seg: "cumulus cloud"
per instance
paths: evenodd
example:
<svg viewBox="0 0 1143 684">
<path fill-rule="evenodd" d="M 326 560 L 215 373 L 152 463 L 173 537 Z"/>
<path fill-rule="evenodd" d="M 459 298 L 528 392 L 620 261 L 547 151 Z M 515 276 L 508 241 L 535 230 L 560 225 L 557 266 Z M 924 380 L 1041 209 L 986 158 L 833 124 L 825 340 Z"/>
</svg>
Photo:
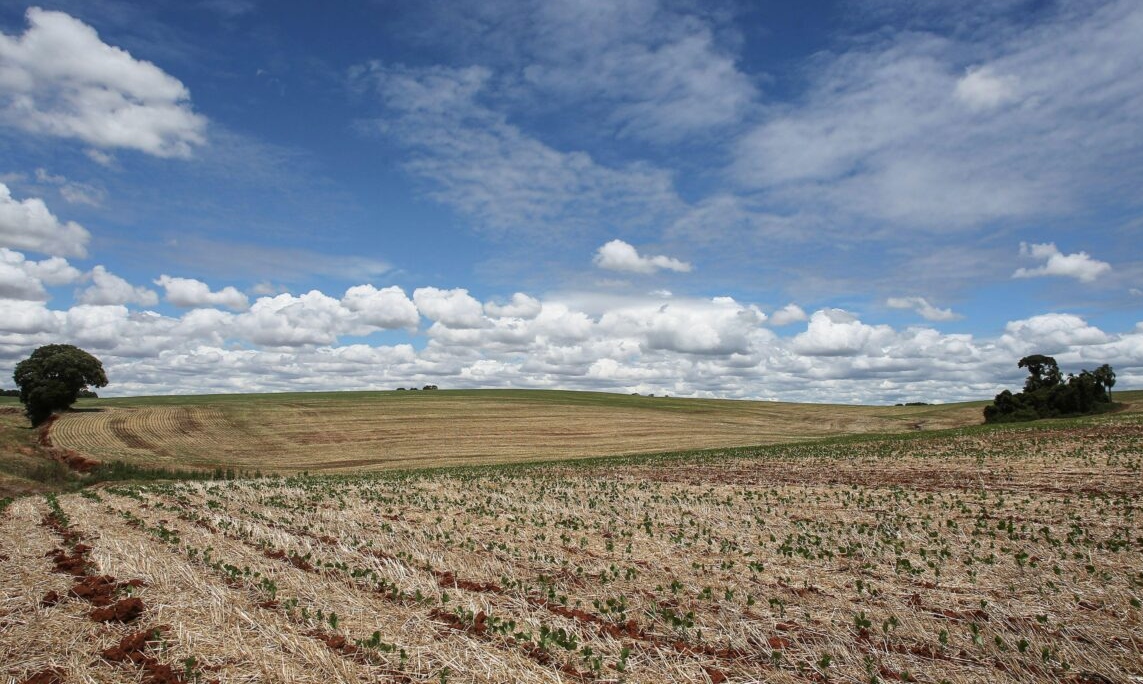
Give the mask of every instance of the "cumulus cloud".
<svg viewBox="0 0 1143 684">
<path fill-rule="evenodd" d="M 390 286 L 379 290 L 372 285 L 359 285 L 348 289 L 341 301 L 346 309 L 357 314 L 361 322 L 382 329 L 416 329 L 420 319 L 416 306 L 399 286 Z"/>
<path fill-rule="evenodd" d="M 829 309 L 815 312 L 810 318 L 807 330 L 794 337 L 792 347 L 795 352 L 809 356 L 855 356 L 877 346 L 892 336 L 892 330 L 887 326 L 871 326 L 863 323 L 850 313 L 839 309 Z"/>
<path fill-rule="evenodd" d="M 781 327 L 793 323 L 807 320 L 807 315 L 803 309 L 794 303 L 789 303 L 784 307 L 776 311 L 770 315 L 770 322 L 772 326 Z"/>
<path fill-rule="evenodd" d="M 4 315 L 0 317 L 0 350 L 11 345 L 32 347 L 36 346 L 42 335 L 53 333 L 59 329 L 67 314 L 47 309 L 41 302 L 27 301 L 10 301 L 3 301 Z"/>
<path fill-rule="evenodd" d="M 426 317 L 449 328 L 459 329 L 487 327 L 488 321 L 484 316 L 482 304 L 470 295 L 466 289 L 457 289 L 445 290 L 432 287 L 425 287 L 414 290 L 413 299 L 419 311 Z"/>
<path fill-rule="evenodd" d="M 86 229 L 72 221 L 62 222 L 50 212 L 44 202 L 36 197 L 17 201 L 5 184 L 0 183 L 0 247 L 9 247 L 22 250 L 29 250 L 51 255 L 79 257 L 85 257 L 90 235 Z"/>
<path fill-rule="evenodd" d="M 1025 319 L 1010 322 L 1006 325 L 1004 334 L 999 341 L 1000 345 L 1021 356 L 1030 353 L 1056 354 L 1073 347 L 1099 345 L 1106 343 L 1110 338 L 1101 330 L 1088 324 L 1082 317 L 1071 314 L 1057 314 L 1053 313 L 1035 316 Z"/>
<path fill-rule="evenodd" d="M 171 276 L 164 274 L 153 282 L 164 288 L 166 300 L 175 306 L 183 308 L 191 308 L 205 306 L 220 306 L 239 311 L 249 308 L 249 301 L 245 295 L 232 286 L 228 286 L 218 291 L 211 291 L 207 284 L 198 280 Z"/>
<path fill-rule="evenodd" d="M 92 285 L 79 293 L 77 300 L 83 304 L 101 306 L 135 304 L 143 306 L 156 306 L 159 301 L 157 293 L 144 287 L 133 286 L 124 279 L 111 273 L 103 265 L 97 265 L 91 272 Z"/>
<path fill-rule="evenodd" d="M 181 82 L 150 62 L 138 60 L 124 50 L 104 43 L 93 28 L 66 14 L 33 7 L 27 10 L 28 31 L 18 37 L 0 33 L 0 122 L 33 133 L 77 139 L 100 148 L 130 148 L 161 157 L 187 157 L 205 141 L 206 119 L 192 111 L 189 92 Z"/>
<path fill-rule="evenodd" d="M 13 263 L 8 256 L 13 254 L 20 256 L 22 262 L 22 255 L 5 250 L 0 251 L 0 300 L 19 300 L 42 301 L 48 299 L 42 283 L 23 268 L 20 262 Z"/>
<path fill-rule="evenodd" d="M 62 258 L 56 257 L 40 261 L 28 260 L 23 254 L 4 248 L 0 248 L 0 299 L 46 301 L 48 297 L 43 285 L 56 286 L 72 283 L 80 278 L 81 273 Z"/>
<path fill-rule="evenodd" d="M 623 306 L 607 312 L 600 319 L 598 327 L 610 337 L 627 339 L 647 350 L 659 350 L 689 354 L 730 355 L 734 354 L 747 355 L 759 340 L 768 338 L 773 334 L 759 327 L 767 318 L 756 306 L 740 304 L 730 297 L 717 297 L 710 300 L 675 300 L 665 304 L 656 302 Z"/>
<path fill-rule="evenodd" d="M 1020 256 L 1046 262 L 1042 266 L 1033 268 L 1019 268 L 1013 274 L 1013 278 L 1026 278 L 1046 276 L 1058 276 L 1074 278 L 1082 282 L 1089 283 L 1112 270 L 1111 264 L 1094 259 L 1084 251 L 1066 255 L 1062 254 L 1054 243 L 1030 244 L 1022 242 L 1020 246 Z"/>
<path fill-rule="evenodd" d="M 335 343 L 340 335 L 350 331 L 350 314 L 339 301 L 316 290 L 298 296 L 287 294 L 260 298 L 245 312 L 234 317 L 234 325 L 241 336 L 256 344 L 271 347 L 292 347 L 310 345 L 330 345 Z"/>
<path fill-rule="evenodd" d="M 465 291 L 421 287 L 419 299 L 436 322 L 427 332 L 428 344 L 381 346 L 346 343 L 343 338 L 412 322 L 415 309 L 399 288 L 356 287 L 339 300 L 317 291 L 260 298 L 241 314 L 214 308 L 193 308 L 173 317 L 116 304 L 80 304 L 58 312 L 37 301 L 5 300 L 0 321 L 0 372 L 7 372 L 35 346 L 64 338 L 98 353 L 113 380 L 114 393 L 224 392 L 311 389 L 371 389 L 431 383 L 447 387 L 531 387 L 812 401 L 881 403 L 982 399 L 1021 382 L 1015 361 L 1031 352 L 1053 354 L 1067 372 L 1110 362 L 1125 387 L 1143 382 L 1143 323 L 1124 333 L 1106 333 L 1075 314 L 1046 314 L 1009 322 L 1001 336 L 990 339 L 913 326 L 903 329 L 869 323 L 838 308 L 814 311 L 803 331 L 791 337 L 776 335 L 758 307 L 724 296 L 710 299 L 556 295 L 542 299 L 535 317 L 480 314 L 479 303 Z M 528 300 L 517 299 L 526 314 L 535 309 Z"/>
<path fill-rule="evenodd" d="M 941 309 L 934 306 L 923 297 L 892 297 L 887 300 L 887 305 L 892 308 L 912 310 L 926 320 L 933 321 L 947 321 L 956 320 L 961 317 L 950 309 Z"/>
<path fill-rule="evenodd" d="M 485 313 L 492 317 L 502 317 L 532 319 L 539 315 L 543 307 L 539 300 L 523 293 L 516 292 L 509 303 L 501 304 L 487 301 L 484 305 Z"/>
<path fill-rule="evenodd" d="M 650 274 L 660 270 L 669 270 L 677 272 L 690 272 L 692 268 L 691 264 L 666 256 L 640 256 L 635 247 L 619 239 L 614 239 L 603 245 L 598 249 L 593 261 L 600 268 L 608 270 L 645 274 Z"/>
</svg>

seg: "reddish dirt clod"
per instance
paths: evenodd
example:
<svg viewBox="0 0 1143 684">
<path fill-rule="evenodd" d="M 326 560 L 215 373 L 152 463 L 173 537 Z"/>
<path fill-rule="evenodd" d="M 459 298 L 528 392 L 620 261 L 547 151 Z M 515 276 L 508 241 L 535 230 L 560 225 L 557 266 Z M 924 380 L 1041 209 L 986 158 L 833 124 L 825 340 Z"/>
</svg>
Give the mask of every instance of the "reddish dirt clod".
<svg viewBox="0 0 1143 684">
<path fill-rule="evenodd" d="M 178 671 L 166 664 L 162 663 L 147 653 L 149 644 L 162 638 L 163 634 L 170 630 L 166 624 L 157 627 L 138 631 L 123 638 L 118 645 L 102 652 L 102 657 L 110 662 L 131 663 L 139 667 L 143 672 L 142 684 L 184 684 L 188 681 L 184 672 Z"/>
<path fill-rule="evenodd" d="M 40 671 L 23 680 L 20 684 L 61 684 L 65 681 L 66 671 L 59 668 L 49 668 Z"/>
<path fill-rule="evenodd" d="M 126 598 L 104 608 L 97 608 L 90 613 L 90 618 L 97 622 L 130 622 L 138 618 L 146 608 L 140 598 Z"/>
<path fill-rule="evenodd" d="M 97 607 L 107 606 L 114 602 L 113 594 L 120 589 L 122 583 L 117 582 L 112 576 L 102 575 L 104 576 L 89 576 L 85 577 L 75 584 L 69 592 L 70 596 L 87 601 Z"/>
<path fill-rule="evenodd" d="M 89 562 L 83 553 L 78 552 L 74 552 L 70 555 L 62 549 L 57 548 L 50 551 L 45 555 L 52 558 L 55 572 L 77 576 L 85 576 L 89 567 Z"/>
<path fill-rule="evenodd" d="M 142 630 L 124 637 L 118 645 L 102 652 L 102 658 L 112 662 L 122 662 L 127 661 L 135 663 L 141 663 L 148 658 L 145 653 L 148 642 L 157 640 L 169 628 L 165 625 L 154 628 Z"/>
<path fill-rule="evenodd" d="M 40 603 L 40 607 L 50 607 L 59 603 L 62 599 L 59 593 L 53 590 L 44 595 Z"/>
</svg>

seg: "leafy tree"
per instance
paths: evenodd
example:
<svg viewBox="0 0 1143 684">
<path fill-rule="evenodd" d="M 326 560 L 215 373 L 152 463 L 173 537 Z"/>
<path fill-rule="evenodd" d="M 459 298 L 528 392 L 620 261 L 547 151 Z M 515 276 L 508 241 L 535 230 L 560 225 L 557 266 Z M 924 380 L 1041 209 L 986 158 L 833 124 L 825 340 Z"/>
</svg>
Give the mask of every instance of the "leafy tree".
<svg viewBox="0 0 1143 684">
<path fill-rule="evenodd" d="M 1024 392 L 1031 393 L 1042 389 L 1055 387 L 1061 383 L 1061 374 L 1056 360 L 1052 357 L 1037 354 L 1020 359 L 1018 367 L 1028 369 L 1029 376 L 1025 383 Z"/>
<path fill-rule="evenodd" d="M 1104 364 L 1092 372 L 1093 376 L 1105 389 L 1107 393 L 1109 403 L 1111 400 L 1111 388 L 1115 385 L 1116 377 L 1112 368 L 1108 364 Z"/>
<path fill-rule="evenodd" d="M 72 345 L 54 344 L 39 347 L 26 359 L 16 365 L 13 377 L 20 391 L 19 397 L 33 426 L 39 426 L 56 411 L 66 410 L 74 403 L 81 392 L 89 387 L 105 387 L 108 381 L 101 362 L 89 353 Z"/>
</svg>

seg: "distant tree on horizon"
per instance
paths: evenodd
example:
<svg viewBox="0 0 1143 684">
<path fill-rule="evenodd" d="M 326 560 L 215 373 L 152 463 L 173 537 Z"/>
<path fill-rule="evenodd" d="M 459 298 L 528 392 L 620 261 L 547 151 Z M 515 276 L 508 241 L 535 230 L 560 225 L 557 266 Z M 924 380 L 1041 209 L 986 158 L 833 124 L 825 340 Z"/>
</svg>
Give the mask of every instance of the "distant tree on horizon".
<svg viewBox="0 0 1143 684">
<path fill-rule="evenodd" d="M 994 403 L 984 408 L 985 423 L 1028 421 L 1047 418 L 1097 413 L 1111 408 L 1110 389 L 1115 383 L 1115 374 L 1111 367 L 1105 364 L 1094 371 L 1083 370 L 1078 374 L 1069 374 L 1065 380 L 1054 357 L 1037 354 L 1021 358 L 1017 366 L 1028 370 L 1029 376 L 1025 382 L 1023 391 L 1014 394 L 1007 389 L 995 396 Z"/>
</svg>

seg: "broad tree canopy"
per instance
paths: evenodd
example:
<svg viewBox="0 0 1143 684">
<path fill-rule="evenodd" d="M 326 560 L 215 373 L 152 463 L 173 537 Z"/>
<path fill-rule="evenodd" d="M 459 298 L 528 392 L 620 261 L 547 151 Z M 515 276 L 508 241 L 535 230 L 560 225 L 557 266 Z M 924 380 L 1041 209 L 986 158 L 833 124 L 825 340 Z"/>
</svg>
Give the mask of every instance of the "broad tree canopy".
<svg viewBox="0 0 1143 684">
<path fill-rule="evenodd" d="M 73 345 L 55 344 L 38 347 L 30 356 L 15 367 L 13 378 L 20 391 L 20 400 L 24 405 L 26 414 L 34 426 L 42 424 L 54 412 L 68 409 L 76 400 L 81 390 L 90 387 L 105 387 L 108 381 L 101 362 L 89 353 Z"/>
</svg>

